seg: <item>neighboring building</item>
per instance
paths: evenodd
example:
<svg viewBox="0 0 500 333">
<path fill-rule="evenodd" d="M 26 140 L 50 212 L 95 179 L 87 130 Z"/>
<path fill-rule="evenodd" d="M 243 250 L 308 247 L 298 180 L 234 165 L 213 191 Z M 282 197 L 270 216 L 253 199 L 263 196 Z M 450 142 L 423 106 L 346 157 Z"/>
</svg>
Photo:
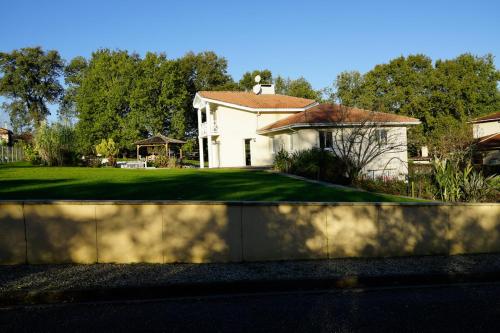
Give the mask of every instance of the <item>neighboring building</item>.
<svg viewBox="0 0 500 333">
<path fill-rule="evenodd" d="M 0 128 L 0 141 L 6 142 L 7 145 L 11 145 L 12 143 L 12 138 L 13 132 L 8 129 L 4 128 Z"/>
<path fill-rule="evenodd" d="M 349 107 L 349 116 L 346 121 L 339 118 L 341 106 L 330 104 L 319 104 L 313 100 L 275 94 L 273 85 L 258 85 L 253 89 L 258 93 L 227 91 L 199 91 L 192 104 L 198 109 L 198 125 L 200 149 L 200 166 L 204 166 L 204 142 L 208 150 L 208 164 L 210 168 L 222 167 L 271 166 L 275 155 L 281 148 L 290 152 L 314 148 L 329 148 L 332 143 L 332 132 L 339 127 L 354 127 L 368 117 L 373 117 L 372 122 L 381 130 L 380 135 L 386 138 L 391 135 L 396 135 L 405 147 L 386 153 L 375 160 L 364 171 L 371 176 L 384 176 L 383 170 L 398 175 L 407 174 L 406 126 L 420 124 L 417 119 L 390 114 L 373 112 Z"/>
<path fill-rule="evenodd" d="M 492 114 L 475 119 L 471 121 L 473 128 L 473 136 L 476 141 L 475 143 L 476 153 L 474 160 L 480 164 L 492 166 L 496 166 L 500 165 L 500 112 Z"/>
</svg>

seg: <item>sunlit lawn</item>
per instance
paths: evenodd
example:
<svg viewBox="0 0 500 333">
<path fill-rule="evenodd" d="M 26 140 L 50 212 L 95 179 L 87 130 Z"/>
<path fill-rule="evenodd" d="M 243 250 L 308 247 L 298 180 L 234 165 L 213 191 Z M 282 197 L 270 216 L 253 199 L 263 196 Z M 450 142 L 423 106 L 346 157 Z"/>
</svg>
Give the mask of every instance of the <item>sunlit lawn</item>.
<svg viewBox="0 0 500 333">
<path fill-rule="evenodd" d="M 351 190 L 337 189 L 290 178 L 262 171 L 235 169 L 172 169 L 140 170 L 105 168 L 61 167 L 35 167 L 21 163 L 0 165 L 0 199 L 91 199 L 176 200 L 267 201 L 312 201 L 339 202 L 410 201 L 410 199 Z"/>
</svg>

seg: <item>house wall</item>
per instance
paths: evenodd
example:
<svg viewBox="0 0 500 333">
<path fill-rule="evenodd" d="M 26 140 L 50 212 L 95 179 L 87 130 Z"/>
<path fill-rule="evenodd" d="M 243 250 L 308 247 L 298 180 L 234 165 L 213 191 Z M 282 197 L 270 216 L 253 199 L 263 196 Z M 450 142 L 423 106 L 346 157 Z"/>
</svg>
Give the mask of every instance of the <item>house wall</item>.
<svg viewBox="0 0 500 333">
<path fill-rule="evenodd" d="M 406 127 L 382 127 L 379 129 L 385 129 L 391 142 L 396 142 L 402 146 L 389 152 L 382 154 L 364 168 L 364 172 L 367 176 L 375 178 L 385 176 L 401 178 L 408 174 L 407 138 L 407 131 Z M 289 152 L 310 149 L 314 147 L 319 147 L 319 133 L 318 129 L 302 129 L 292 132 L 282 132 L 271 137 L 283 143 L 283 148 Z M 293 145 L 291 144 L 293 139 Z"/>
<path fill-rule="evenodd" d="M 485 122 L 483 123 L 473 124 L 473 136 L 475 139 L 497 133 L 500 133 L 500 121 L 496 120 L 498 121 Z"/>
<path fill-rule="evenodd" d="M 211 109 L 215 110 L 215 116 L 218 127 L 218 137 L 213 137 L 218 147 L 218 153 L 219 163 L 215 166 L 224 167 L 238 167 L 245 166 L 245 152 L 244 139 L 253 139 L 250 143 L 251 147 L 251 162 L 252 166 L 264 166 L 271 165 L 273 161 L 269 136 L 259 135 L 255 132 L 260 128 L 286 117 L 290 116 L 293 112 L 269 113 L 265 112 L 259 114 L 223 106 L 211 105 Z"/>
</svg>

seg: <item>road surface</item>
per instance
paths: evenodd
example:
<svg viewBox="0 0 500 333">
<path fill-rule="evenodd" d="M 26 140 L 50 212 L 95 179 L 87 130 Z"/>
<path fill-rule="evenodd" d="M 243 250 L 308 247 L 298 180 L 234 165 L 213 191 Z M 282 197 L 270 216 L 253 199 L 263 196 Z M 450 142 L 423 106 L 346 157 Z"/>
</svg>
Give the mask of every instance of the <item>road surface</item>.
<svg viewBox="0 0 500 333">
<path fill-rule="evenodd" d="M 225 332 L 378 332 L 398 331 L 411 332 L 431 331 L 440 332 L 500 332 L 500 283 L 471 284 L 339 290 L 320 290 L 295 292 L 224 295 L 153 300 L 90 303 L 77 303 L 0 308 L 0 332 L 25 331 L 33 332 L 48 331 L 74 332 L 85 331 L 116 331 Z"/>
</svg>

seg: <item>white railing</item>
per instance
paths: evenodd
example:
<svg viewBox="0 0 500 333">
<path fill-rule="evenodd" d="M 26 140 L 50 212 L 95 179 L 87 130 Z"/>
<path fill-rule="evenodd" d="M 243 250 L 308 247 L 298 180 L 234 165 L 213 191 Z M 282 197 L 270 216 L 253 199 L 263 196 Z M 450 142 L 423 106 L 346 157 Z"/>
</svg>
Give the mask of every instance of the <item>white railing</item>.
<svg viewBox="0 0 500 333">
<path fill-rule="evenodd" d="M 208 125 L 207 122 L 202 122 L 199 131 L 199 135 L 201 136 L 205 136 L 209 134 L 217 134 L 218 132 L 218 128 L 217 124 L 213 123 L 211 127 L 211 129 L 209 129 L 207 125 Z"/>
</svg>

